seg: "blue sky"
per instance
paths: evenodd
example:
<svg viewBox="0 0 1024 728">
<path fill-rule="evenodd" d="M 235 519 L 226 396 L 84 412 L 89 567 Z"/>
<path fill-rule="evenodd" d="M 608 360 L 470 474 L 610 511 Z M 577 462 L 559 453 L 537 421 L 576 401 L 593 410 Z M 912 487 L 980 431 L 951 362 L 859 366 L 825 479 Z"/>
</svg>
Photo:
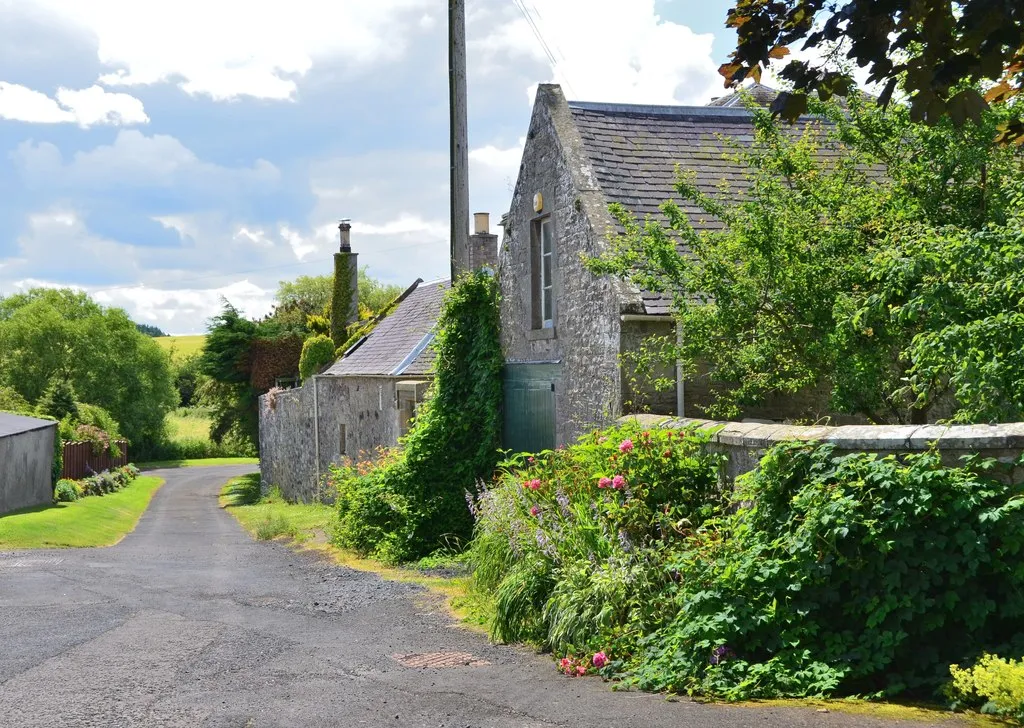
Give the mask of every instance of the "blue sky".
<svg viewBox="0 0 1024 728">
<path fill-rule="evenodd" d="M 253 316 L 267 313 L 278 280 L 328 272 L 341 216 L 354 220 L 353 243 L 372 275 L 399 284 L 444 276 L 447 264 L 447 77 L 445 5 L 434 0 L 146 0 L 0 0 L 0 294 L 38 285 L 73 285 L 90 291 L 100 302 L 125 307 L 135 319 L 175 333 L 201 332 L 224 296 Z M 722 92 L 716 69 L 731 49 L 731 33 L 722 27 L 730 0 L 468 0 L 471 208 L 492 213 L 492 227 L 507 207 L 518 165 L 536 83 L 559 81 L 570 98 L 644 103 L 703 103 Z M 551 64 L 522 14 L 520 5 L 533 15 L 557 64 Z"/>
</svg>

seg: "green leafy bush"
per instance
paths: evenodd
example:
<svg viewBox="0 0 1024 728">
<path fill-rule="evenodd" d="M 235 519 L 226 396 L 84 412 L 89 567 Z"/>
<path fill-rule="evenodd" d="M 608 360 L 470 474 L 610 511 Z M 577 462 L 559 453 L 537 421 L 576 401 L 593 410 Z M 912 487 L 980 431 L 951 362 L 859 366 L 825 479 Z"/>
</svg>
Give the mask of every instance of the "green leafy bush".
<svg viewBox="0 0 1024 728">
<path fill-rule="evenodd" d="M 666 565 L 680 579 L 673 595 L 675 619 L 646 639 L 632 666 L 632 681 L 641 687 L 721 696 L 732 699 L 839 692 L 864 694 L 936 691 L 941 686 L 950 663 L 966 659 L 984 649 L 1020 654 L 1024 649 L 1024 571 L 1020 567 L 1024 536 L 1024 498 L 1020 487 L 1006 485 L 992 476 L 995 463 L 971 460 L 962 467 L 946 467 L 937 453 L 882 458 L 869 454 L 837 455 L 831 446 L 791 443 L 777 446 L 764 457 L 759 470 L 740 480 L 729 514 L 694 534 Z"/>
<path fill-rule="evenodd" d="M 305 380 L 319 373 L 325 367 L 334 362 L 335 358 L 335 345 L 330 337 L 323 335 L 316 335 L 306 340 L 303 344 L 299 367 L 300 376 Z"/>
<path fill-rule="evenodd" d="M 275 514 L 265 518 L 256 524 L 255 536 L 257 540 L 271 540 L 282 536 L 295 537 L 297 533 L 296 527 L 288 521 L 286 517 L 280 514 Z"/>
<path fill-rule="evenodd" d="M 495 594 L 496 615 L 491 627 L 492 636 L 501 641 L 535 641 L 563 654 L 608 649 L 619 656 L 633 649 L 634 642 L 663 624 L 675 580 L 663 566 L 677 544 L 719 511 L 721 499 L 717 484 L 719 457 L 706 451 L 708 434 L 695 431 L 644 430 L 633 424 L 584 437 L 576 446 L 527 458 L 519 455 L 507 462 L 496 486 L 483 492 L 476 502 L 477 534 L 470 554 L 477 588 Z"/>
<path fill-rule="evenodd" d="M 994 655 L 984 654 L 972 668 L 961 669 L 956 664 L 949 667 L 953 679 L 948 691 L 954 702 L 954 707 L 979 707 L 983 713 L 994 714 L 1014 721 L 1019 725 L 1024 725 L 1024 663 L 1017 660 L 1007 660 Z"/>
<path fill-rule="evenodd" d="M 336 537 L 339 545 L 392 562 L 422 557 L 445 545 L 462 545 L 472 534 L 472 519 L 464 498 L 478 480 L 492 478 L 500 442 L 503 355 L 500 349 L 497 284 L 491 276 L 480 273 L 463 276 L 446 295 L 433 345 L 437 354 L 434 385 L 400 451 L 386 458 L 379 466 L 360 471 L 353 467 L 332 468 L 330 479 L 337 490 L 339 521 Z"/>
<path fill-rule="evenodd" d="M 57 481 L 54 491 L 53 499 L 55 503 L 62 502 L 74 502 L 78 500 L 80 495 L 79 490 L 74 481 L 65 479 Z"/>
<path fill-rule="evenodd" d="M 477 532 L 470 551 L 476 589 L 494 598 L 493 638 L 503 641 L 532 641 L 553 650 L 573 671 L 600 653 L 601 672 L 641 688 L 739 699 L 833 694 L 915 694 L 933 697 L 947 680 L 949 664 L 972 659 L 982 651 L 1024 655 L 1024 487 L 1009 484 L 1009 466 L 971 458 L 956 468 L 943 463 L 938 453 L 882 457 L 864 453 L 840 455 L 829 445 L 784 443 L 768 451 L 757 470 L 740 479 L 734 492 L 722 495 L 717 488 L 718 457 L 705 452 L 706 433 L 639 432 L 629 425 L 583 438 L 574 448 L 507 462 L 505 474 L 476 500 Z"/>
</svg>

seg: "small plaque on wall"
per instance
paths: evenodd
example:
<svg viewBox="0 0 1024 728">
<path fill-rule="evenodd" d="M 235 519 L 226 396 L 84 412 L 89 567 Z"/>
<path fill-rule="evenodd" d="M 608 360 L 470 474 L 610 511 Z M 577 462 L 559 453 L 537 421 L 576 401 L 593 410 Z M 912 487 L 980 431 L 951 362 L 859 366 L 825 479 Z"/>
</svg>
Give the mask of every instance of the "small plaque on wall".
<svg viewBox="0 0 1024 728">
<path fill-rule="evenodd" d="M 535 212 L 539 213 L 543 211 L 544 207 L 544 201 L 542 193 L 539 192 L 534 195 L 534 208 Z"/>
</svg>

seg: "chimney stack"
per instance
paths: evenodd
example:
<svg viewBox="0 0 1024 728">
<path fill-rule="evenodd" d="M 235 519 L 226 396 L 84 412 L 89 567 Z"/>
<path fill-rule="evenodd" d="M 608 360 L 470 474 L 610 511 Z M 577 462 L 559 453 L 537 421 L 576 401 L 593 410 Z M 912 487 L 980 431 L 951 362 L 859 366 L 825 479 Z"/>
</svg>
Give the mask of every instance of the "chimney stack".
<svg viewBox="0 0 1024 728">
<path fill-rule="evenodd" d="M 349 325 L 359 320 L 358 294 L 358 254 L 352 252 L 351 243 L 351 224 L 349 219 L 342 219 L 339 224 L 340 240 L 340 251 L 334 255 L 334 275 L 331 306 L 331 337 L 336 347 L 341 347 L 349 338 Z"/>
<path fill-rule="evenodd" d="M 474 213 L 474 235 L 470 236 L 468 256 L 469 260 L 469 270 L 474 271 L 486 269 L 493 273 L 497 271 L 498 245 L 498 235 L 490 233 L 489 220 L 489 212 Z"/>
</svg>

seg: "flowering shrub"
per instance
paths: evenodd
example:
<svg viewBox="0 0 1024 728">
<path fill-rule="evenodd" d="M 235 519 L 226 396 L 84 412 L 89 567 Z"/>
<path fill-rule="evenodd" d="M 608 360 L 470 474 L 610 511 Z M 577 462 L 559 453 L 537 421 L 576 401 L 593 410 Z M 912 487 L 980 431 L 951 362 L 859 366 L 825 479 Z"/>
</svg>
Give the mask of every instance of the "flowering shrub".
<svg viewBox="0 0 1024 728">
<path fill-rule="evenodd" d="M 631 425 L 588 436 L 572 448 L 509 461 L 497 485 L 472 499 L 478 527 L 471 553 L 476 586 L 495 599 L 491 636 L 500 641 L 534 641 L 554 651 L 563 672 L 597 671 L 638 687 L 734 699 L 803 695 L 933 693 L 947 681 L 948 666 L 987 651 L 1024 655 L 1024 488 L 1009 483 L 997 462 L 970 459 L 960 467 L 945 466 L 938 453 L 883 458 L 865 453 L 838 455 L 830 445 L 785 442 L 766 453 L 758 470 L 740 479 L 733 493 L 720 494 L 716 482 L 718 458 L 706 451 L 706 432 L 644 431 Z"/>
<path fill-rule="evenodd" d="M 962 669 L 955 665 L 949 667 L 953 679 L 948 691 L 954 702 L 954 706 L 980 707 L 982 712 L 998 715 L 1013 721 L 1020 725 L 1024 725 L 1024 662 L 1003 659 L 994 655 L 984 654 L 972 668 Z"/>
<path fill-rule="evenodd" d="M 100 496 L 118 491 L 132 482 L 141 473 L 133 463 L 125 466 L 93 475 L 78 481 L 60 481 L 75 483 L 80 495 L 87 496 Z"/>
<path fill-rule="evenodd" d="M 478 530 L 472 553 L 478 587 L 496 594 L 496 617 L 492 625 L 492 636 L 502 641 L 537 640 L 560 654 L 584 653 L 600 655 L 591 665 L 603 667 L 609 662 L 604 650 L 614 642 L 628 643 L 660 625 L 672 578 L 662 567 L 674 544 L 718 511 L 717 471 L 719 459 L 704 448 L 709 436 L 695 431 L 645 430 L 629 425 L 583 438 L 578 445 L 528 458 L 518 456 L 506 462 L 497 485 L 472 499 Z"/>
</svg>

